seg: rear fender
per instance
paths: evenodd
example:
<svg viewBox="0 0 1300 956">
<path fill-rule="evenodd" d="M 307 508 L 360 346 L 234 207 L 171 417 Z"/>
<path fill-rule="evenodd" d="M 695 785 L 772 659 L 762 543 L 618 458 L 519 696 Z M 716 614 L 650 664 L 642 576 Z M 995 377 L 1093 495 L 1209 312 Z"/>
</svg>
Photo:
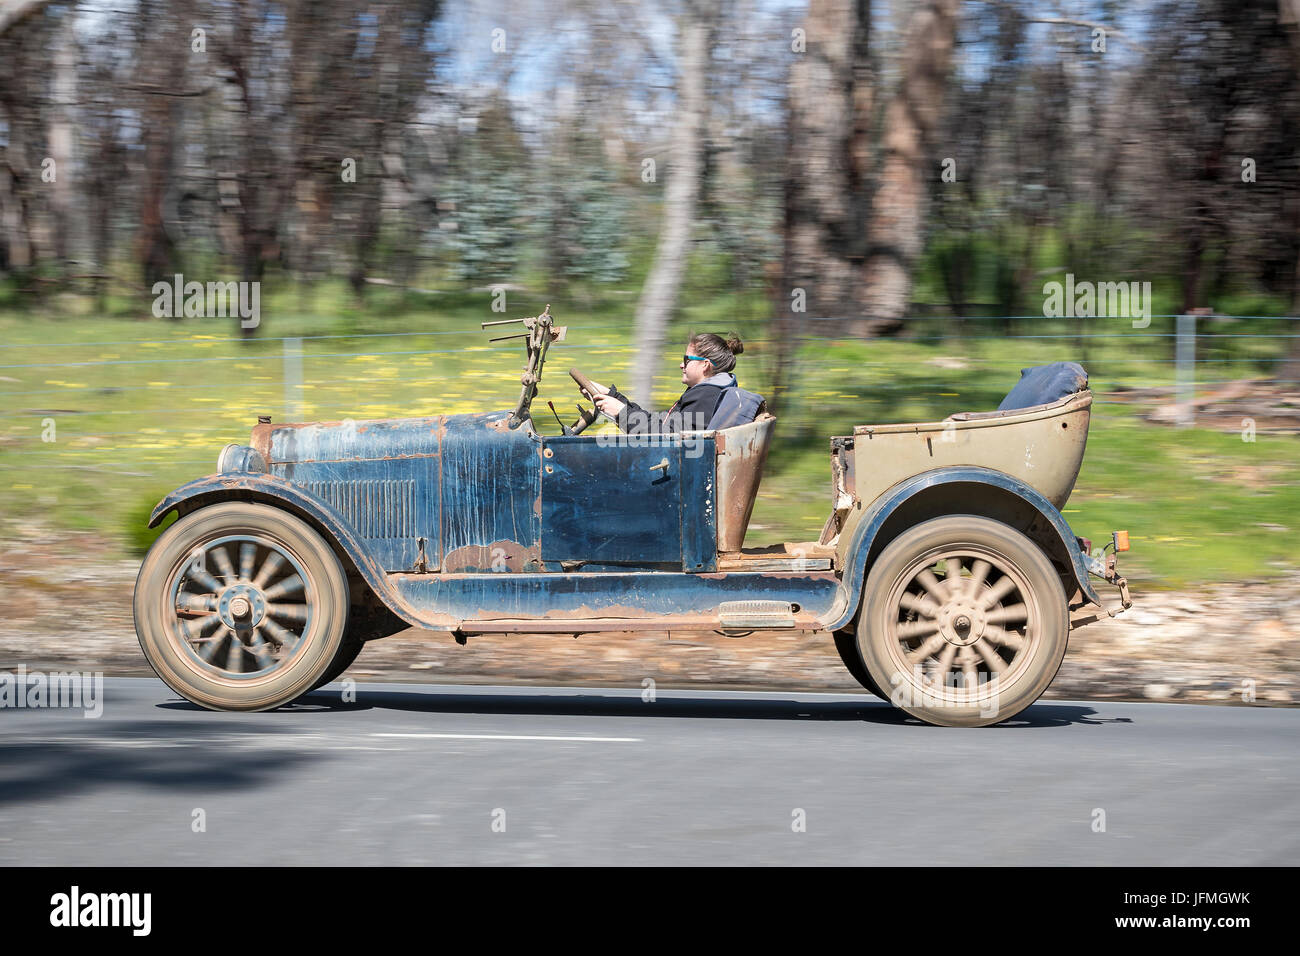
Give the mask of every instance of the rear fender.
<svg viewBox="0 0 1300 956">
<path fill-rule="evenodd" d="M 975 466 L 961 466 L 925 472 L 896 484 L 868 506 L 865 514 L 850 531 L 848 542 L 841 546 L 843 577 L 841 601 L 837 605 L 838 617 L 826 627 L 833 631 L 847 626 L 856 615 L 867 573 L 881 551 L 899 534 L 920 522 L 948 514 L 972 514 L 997 519 L 1029 535 L 1062 569 L 1062 583 L 1068 599 L 1076 589 L 1085 604 L 1103 605 L 1088 579 L 1088 559 L 1062 515 L 1042 494 L 1024 482 L 996 470 Z"/>
</svg>

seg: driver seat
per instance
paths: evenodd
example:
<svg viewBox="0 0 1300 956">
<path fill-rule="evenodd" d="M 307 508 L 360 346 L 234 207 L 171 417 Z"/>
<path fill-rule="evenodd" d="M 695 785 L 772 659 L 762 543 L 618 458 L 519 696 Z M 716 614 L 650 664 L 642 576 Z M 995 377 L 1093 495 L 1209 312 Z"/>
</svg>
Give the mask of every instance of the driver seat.
<svg viewBox="0 0 1300 956">
<path fill-rule="evenodd" d="M 719 552 L 740 552 L 753 509 L 776 419 L 774 415 L 762 410 L 752 422 L 702 433 L 714 435 L 716 445 L 716 498 L 717 544 Z"/>
</svg>

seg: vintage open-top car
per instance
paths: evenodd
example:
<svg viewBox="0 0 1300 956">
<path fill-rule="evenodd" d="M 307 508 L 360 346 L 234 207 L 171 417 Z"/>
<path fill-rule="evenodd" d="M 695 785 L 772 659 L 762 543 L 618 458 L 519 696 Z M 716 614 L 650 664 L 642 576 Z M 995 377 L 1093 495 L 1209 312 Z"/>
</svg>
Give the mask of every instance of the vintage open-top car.
<svg viewBox="0 0 1300 956">
<path fill-rule="evenodd" d="M 728 428 L 661 435 L 582 434 L 596 413 L 544 435 L 531 414 L 548 349 L 566 335 L 545 313 L 523 320 L 527 357 L 520 400 L 513 410 L 392 420 L 275 425 L 263 416 L 246 446 L 227 445 L 213 474 L 179 487 L 156 506 L 150 527 L 177 513 L 144 559 L 133 597 L 137 634 L 153 670 L 178 694 L 212 709 L 261 710 L 282 705 L 342 674 L 366 642 L 412 626 L 455 636 L 546 632 L 715 631 L 737 636 L 760 628 L 830 633 L 846 666 L 864 687 L 927 722 L 946 725 L 987 725 L 1016 715 L 1042 695 L 1060 667 L 1070 629 L 1111 614 L 1089 580 L 1094 575 L 1119 587 L 1120 610 L 1132 604 L 1114 561 L 1128 545 L 1125 531 L 1096 552 L 1070 529 L 1060 512 L 1072 489 L 1084 454 L 1092 399 L 1082 368 L 1064 363 L 1028 371 L 997 412 L 953 414 L 940 423 L 861 425 L 830 441 L 831 511 L 818 540 L 745 548 L 745 535 L 776 419 L 764 410 L 752 422 Z M 574 369 L 574 379 L 589 397 L 592 383 Z"/>
</svg>

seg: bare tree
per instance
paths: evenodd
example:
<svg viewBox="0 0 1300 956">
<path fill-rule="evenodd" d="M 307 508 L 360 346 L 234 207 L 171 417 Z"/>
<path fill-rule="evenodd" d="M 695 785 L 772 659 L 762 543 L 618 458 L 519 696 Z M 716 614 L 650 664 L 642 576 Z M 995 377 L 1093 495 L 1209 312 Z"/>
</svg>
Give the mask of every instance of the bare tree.
<svg viewBox="0 0 1300 956">
<path fill-rule="evenodd" d="M 1279 19 L 1284 26 L 1291 45 L 1296 72 L 1300 75 L 1300 0 L 1279 0 Z M 1280 379 L 1294 383 L 1300 381 L 1300 338 L 1293 338 L 1285 360 L 1279 368 L 1278 375 Z M 1300 255 L 1298 255 L 1295 267 L 1290 309 L 1291 315 L 1300 315 Z"/>
<path fill-rule="evenodd" d="M 42 158 L 45 154 L 42 108 L 46 93 L 42 81 L 44 48 L 52 32 L 41 11 L 44 3 L 18 2 L 6 6 L 0 13 L 0 117 L 6 132 L 4 147 L 0 155 L 0 231 L 5 238 L 0 254 L 0 262 L 6 269 L 23 274 L 33 270 L 40 256 L 39 230 L 36 225 Z"/>
<path fill-rule="evenodd" d="M 914 7 L 905 27 L 898 88 L 886 108 L 882 164 L 867 226 L 869 246 L 863 273 L 862 313 L 866 318 L 897 322 L 906 314 L 912 288 L 913 270 L 923 246 L 927 173 L 932 167 L 937 171 L 937 161 L 929 152 L 943 108 L 945 90 L 955 37 L 958 0 L 925 0 Z"/>
<path fill-rule="evenodd" d="M 870 75 L 864 64 L 870 15 L 868 0 L 811 0 L 805 22 L 806 50 L 796 50 L 788 76 L 788 138 L 785 191 L 785 301 L 779 312 L 803 311 L 822 316 L 848 316 L 855 298 L 856 271 L 850 261 L 861 231 L 860 184 L 869 152 L 861 143 L 861 130 L 870 123 Z"/>
<path fill-rule="evenodd" d="M 143 0 L 137 9 L 136 44 L 144 69 L 136 92 L 143 95 L 140 103 L 144 152 L 136 241 L 136 259 L 146 286 L 171 277 L 176 268 L 178 254 L 173 236 L 168 232 L 166 209 L 169 191 L 173 184 L 181 104 L 176 94 L 182 91 L 189 46 L 184 7 L 169 15 L 166 3 Z"/>
<path fill-rule="evenodd" d="M 687 0 L 679 24 L 679 47 L 677 120 L 672 137 L 662 222 L 655 257 L 636 309 L 635 334 L 640 358 L 633 373 L 632 398 L 645 406 L 650 403 L 655 368 L 660 359 L 666 328 L 675 308 L 690 249 L 690 239 L 703 171 L 708 104 L 706 94 L 708 69 L 714 38 L 715 23 L 708 0 Z"/>
</svg>

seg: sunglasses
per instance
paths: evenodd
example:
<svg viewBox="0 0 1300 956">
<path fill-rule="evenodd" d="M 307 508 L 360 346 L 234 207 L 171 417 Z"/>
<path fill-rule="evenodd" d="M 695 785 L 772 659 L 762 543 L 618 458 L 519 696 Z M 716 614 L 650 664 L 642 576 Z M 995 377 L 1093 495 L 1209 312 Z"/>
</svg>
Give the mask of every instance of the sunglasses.
<svg viewBox="0 0 1300 956">
<path fill-rule="evenodd" d="M 704 357 L 687 354 L 683 354 L 682 360 L 682 364 L 685 365 L 695 360 L 706 361 L 712 361 Z"/>
</svg>

